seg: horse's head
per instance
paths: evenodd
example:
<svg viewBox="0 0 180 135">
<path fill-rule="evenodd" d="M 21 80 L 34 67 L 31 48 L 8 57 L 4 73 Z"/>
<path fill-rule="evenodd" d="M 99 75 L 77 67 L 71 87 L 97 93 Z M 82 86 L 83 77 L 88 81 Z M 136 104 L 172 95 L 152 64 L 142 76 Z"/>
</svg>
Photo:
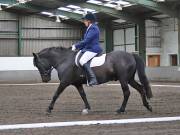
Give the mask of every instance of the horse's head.
<svg viewBox="0 0 180 135">
<path fill-rule="evenodd" d="M 43 82 L 49 82 L 51 79 L 51 72 L 53 68 L 52 67 L 47 59 L 42 57 L 40 58 L 38 54 L 37 53 L 33 53 L 34 59 L 33 60 L 34 66 L 36 66 L 37 67 L 40 74 Z"/>
</svg>

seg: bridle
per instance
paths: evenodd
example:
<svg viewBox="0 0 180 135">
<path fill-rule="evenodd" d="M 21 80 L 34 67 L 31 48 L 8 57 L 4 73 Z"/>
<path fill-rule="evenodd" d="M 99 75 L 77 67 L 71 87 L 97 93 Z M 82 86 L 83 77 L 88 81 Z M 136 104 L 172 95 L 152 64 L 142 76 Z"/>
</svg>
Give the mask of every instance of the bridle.
<svg viewBox="0 0 180 135">
<path fill-rule="evenodd" d="M 40 75 L 44 76 L 48 76 L 54 68 L 58 67 L 59 63 L 58 63 L 54 66 L 50 66 L 50 69 L 47 70 L 43 67 L 45 67 L 44 63 L 41 62 L 39 57 L 38 60 L 39 58 L 38 63 L 43 71 L 43 72 L 44 73 L 40 72 Z M 34 66 L 38 67 L 37 66 L 37 62 L 36 64 L 34 60 Z"/>
<path fill-rule="evenodd" d="M 41 69 L 43 70 L 43 74 L 42 72 L 39 73 L 43 76 L 48 76 L 54 68 L 53 66 L 49 67 L 51 68 L 47 70 L 44 68 L 44 64 L 43 63 L 39 61 L 40 66 L 41 64 Z"/>
<path fill-rule="evenodd" d="M 43 73 L 39 73 L 43 76 L 45 76 L 49 75 L 54 68 L 54 67 L 49 68 L 51 69 L 46 70 L 45 69 Z"/>
</svg>

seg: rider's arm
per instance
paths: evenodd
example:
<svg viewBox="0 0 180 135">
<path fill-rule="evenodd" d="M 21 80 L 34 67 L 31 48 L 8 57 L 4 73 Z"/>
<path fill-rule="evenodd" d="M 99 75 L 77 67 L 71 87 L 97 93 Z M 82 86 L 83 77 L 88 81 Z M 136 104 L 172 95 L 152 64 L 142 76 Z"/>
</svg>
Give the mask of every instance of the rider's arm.
<svg viewBox="0 0 180 135">
<path fill-rule="evenodd" d="M 75 45 L 76 49 L 81 49 L 86 47 L 91 41 L 91 40 L 95 39 L 94 38 L 98 33 L 96 29 L 95 28 L 91 28 L 91 30 L 90 28 L 84 40 L 80 41 L 79 43 Z"/>
</svg>

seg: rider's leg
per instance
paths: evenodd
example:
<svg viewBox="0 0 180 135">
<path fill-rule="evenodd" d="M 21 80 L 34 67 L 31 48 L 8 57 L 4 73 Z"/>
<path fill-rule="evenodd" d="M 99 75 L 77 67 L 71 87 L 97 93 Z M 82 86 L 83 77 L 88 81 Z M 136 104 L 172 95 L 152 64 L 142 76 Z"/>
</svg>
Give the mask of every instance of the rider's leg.
<svg viewBox="0 0 180 135">
<path fill-rule="evenodd" d="M 83 68 L 87 75 L 89 79 L 89 84 L 90 86 L 95 85 L 99 84 L 98 83 L 96 79 L 96 77 L 94 73 L 90 67 L 90 64 L 86 63 L 98 54 L 93 52 L 87 51 L 81 56 L 81 57 L 79 61 L 80 64 Z"/>
</svg>

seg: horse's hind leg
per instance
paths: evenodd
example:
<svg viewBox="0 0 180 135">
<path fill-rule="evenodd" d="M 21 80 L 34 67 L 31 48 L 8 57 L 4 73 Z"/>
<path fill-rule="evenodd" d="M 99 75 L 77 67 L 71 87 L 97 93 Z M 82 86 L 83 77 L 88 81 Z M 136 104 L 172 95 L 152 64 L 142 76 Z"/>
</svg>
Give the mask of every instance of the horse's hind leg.
<svg viewBox="0 0 180 135">
<path fill-rule="evenodd" d="M 89 109 L 91 109 L 86 97 L 86 95 L 83 88 L 82 84 L 78 85 L 75 85 L 76 89 L 77 88 L 80 95 L 85 105 L 85 109 L 91 110 Z"/>
<path fill-rule="evenodd" d="M 129 84 L 139 92 L 141 96 L 143 103 L 143 104 L 148 110 L 152 112 L 152 108 L 149 104 L 146 98 L 145 92 L 143 88 L 143 86 L 138 83 L 133 79 L 129 81 Z"/>
<path fill-rule="evenodd" d="M 129 98 L 130 94 L 129 88 L 127 82 L 123 81 L 120 81 L 123 92 L 124 98 L 121 106 L 120 109 L 117 110 L 117 113 L 121 113 L 125 112 L 125 107 L 126 109 L 127 102 Z"/>
</svg>

